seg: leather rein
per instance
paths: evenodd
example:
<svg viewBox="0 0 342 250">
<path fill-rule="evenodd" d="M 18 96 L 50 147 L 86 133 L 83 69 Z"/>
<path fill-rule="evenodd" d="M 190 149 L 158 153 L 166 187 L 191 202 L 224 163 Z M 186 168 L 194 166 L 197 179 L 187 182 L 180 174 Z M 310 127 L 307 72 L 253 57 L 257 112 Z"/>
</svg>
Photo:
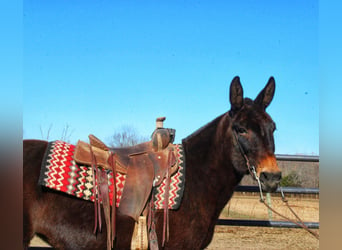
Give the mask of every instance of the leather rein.
<svg viewBox="0 0 342 250">
<path fill-rule="evenodd" d="M 297 218 L 298 222 L 281 214 L 275 210 L 266 203 L 264 198 L 260 180 L 257 174 L 254 166 L 250 164 L 250 162 L 243 148 L 238 139 L 238 136 L 235 130 L 233 130 L 233 133 L 236 141 L 239 148 L 240 152 L 245 160 L 248 170 L 253 179 L 255 179 L 258 183 L 259 190 L 260 194 L 260 202 L 264 204 L 267 208 L 273 212 L 286 220 L 291 222 L 304 229 L 314 236 L 315 238 L 319 239 L 319 234 L 318 234 L 307 227 L 303 221 L 294 211 L 290 206 L 287 199 L 286 199 L 281 186 L 279 186 L 279 189 L 281 193 L 282 199 L 282 200 L 294 216 Z"/>
</svg>

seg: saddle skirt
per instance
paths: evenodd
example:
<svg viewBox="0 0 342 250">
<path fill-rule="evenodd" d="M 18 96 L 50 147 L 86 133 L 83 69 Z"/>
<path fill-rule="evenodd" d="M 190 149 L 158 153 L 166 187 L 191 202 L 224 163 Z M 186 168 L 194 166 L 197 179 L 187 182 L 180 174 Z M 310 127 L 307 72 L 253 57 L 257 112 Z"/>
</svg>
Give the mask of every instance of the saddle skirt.
<svg viewBox="0 0 342 250">
<path fill-rule="evenodd" d="M 66 142 L 57 140 L 49 143 L 43 159 L 39 180 L 39 184 L 48 188 L 63 192 L 81 199 L 95 202 L 95 199 L 93 181 L 93 175 L 91 167 L 88 165 L 77 163 L 74 158 L 76 146 Z M 171 177 L 169 192 L 168 197 L 169 197 L 168 206 L 169 209 L 178 209 L 182 199 L 185 181 L 185 165 L 183 148 L 181 144 L 176 144 L 175 147 L 177 170 Z M 154 203 L 155 209 L 164 209 L 164 203 L 166 180 L 164 179 L 153 189 Z M 124 190 L 127 176 L 123 171 L 116 171 L 115 181 L 116 187 L 116 207 L 120 207 L 120 204 Z M 105 169 L 108 179 L 109 199 L 112 207 L 114 184 L 113 173 L 110 169 Z"/>
</svg>

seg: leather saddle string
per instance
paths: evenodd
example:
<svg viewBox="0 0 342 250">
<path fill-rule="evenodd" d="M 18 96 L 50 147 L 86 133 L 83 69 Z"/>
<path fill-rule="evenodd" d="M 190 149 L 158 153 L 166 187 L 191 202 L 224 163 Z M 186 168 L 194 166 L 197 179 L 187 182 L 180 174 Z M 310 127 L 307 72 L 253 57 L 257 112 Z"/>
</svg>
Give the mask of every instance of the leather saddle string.
<svg viewBox="0 0 342 250">
<path fill-rule="evenodd" d="M 153 199 L 154 193 L 152 188 L 152 190 L 151 197 L 149 202 L 148 215 L 147 225 L 148 227 L 148 231 L 149 233 L 152 227 L 153 215 L 154 210 L 153 209 L 153 201 L 154 203 Z"/>
<path fill-rule="evenodd" d="M 93 146 L 89 145 L 92 162 L 92 166 L 93 182 L 93 187 L 94 203 L 95 219 L 95 223 L 93 233 L 94 235 L 95 233 L 96 235 L 98 223 L 99 225 L 99 231 L 101 231 L 102 223 L 101 217 L 100 202 L 98 201 L 99 197 L 98 186 L 98 180 L 97 165 L 96 158 L 93 152 L 92 147 Z"/>
<path fill-rule="evenodd" d="M 115 238 L 116 230 L 115 231 L 116 219 L 116 170 L 115 165 L 114 156 L 111 152 L 110 158 L 110 162 L 109 162 L 112 167 L 113 173 L 113 178 L 114 184 L 113 191 L 112 212 L 110 217 L 110 213 L 109 192 L 108 185 L 108 177 L 106 171 L 98 169 L 97 166 L 96 158 L 92 150 L 92 146 L 90 144 L 90 150 L 92 158 L 93 185 L 94 200 L 95 212 L 95 219 L 94 234 L 96 234 L 97 229 L 97 225 L 99 225 L 99 231 L 103 230 L 102 229 L 101 208 L 101 204 L 100 199 L 102 199 L 105 215 L 106 224 L 107 228 L 107 249 L 111 249 L 113 246 L 113 242 Z"/>
<path fill-rule="evenodd" d="M 165 242 L 167 242 L 169 239 L 169 212 L 168 208 L 169 202 L 169 197 L 170 183 L 171 179 L 170 172 L 171 168 L 174 163 L 174 155 L 172 151 L 173 150 L 169 150 L 168 157 L 168 164 L 166 176 L 166 182 L 164 198 L 164 212 L 163 231 L 163 238 L 162 245 L 164 248 Z"/>
<path fill-rule="evenodd" d="M 148 233 L 149 241 L 149 248 L 152 250 L 158 250 L 158 241 L 156 233 L 155 216 L 155 211 L 154 198 L 153 189 L 150 201 L 149 210 L 148 225 L 148 229 L 149 235 Z"/>
<path fill-rule="evenodd" d="M 164 212 L 163 229 L 163 234 L 162 245 L 164 248 L 165 244 L 165 241 L 168 241 L 168 210 L 169 192 L 169 167 L 167 168 L 166 181 L 164 197 Z"/>
<path fill-rule="evenodd" d="M 110 206 L 109 197 L 108 180 L 108 176 L 106 170 L 98 169 L 99 175 L 99 183 L 100 197 L 103 206 L 105 219 L 107 231 L 107 249 L 110 250 L 112 245 L 111 240 L 111 233 Z"/>
<path fill-rule="evenodd" d="M 111 221 L 112 227 L 111 244 L 113 249 L 113 247 L 116 234 L 116 198 L 117 194 L 116 189 L 116 162 L 114 158 L 114 153 L 111 152 L 110 154 L 109 163 L 112 168 L 113 178 L 113 189 L 112 208 L 111 215 L 112 223 Z"/>
</svg>

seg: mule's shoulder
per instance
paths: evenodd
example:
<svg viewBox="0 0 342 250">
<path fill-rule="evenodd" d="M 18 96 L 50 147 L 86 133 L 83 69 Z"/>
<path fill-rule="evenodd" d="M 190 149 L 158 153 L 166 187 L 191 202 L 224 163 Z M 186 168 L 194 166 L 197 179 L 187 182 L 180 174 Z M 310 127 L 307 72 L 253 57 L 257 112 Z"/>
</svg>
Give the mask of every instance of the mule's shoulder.
<svg viewBox="0 0 342 250">
<path fill-rule="evenodd" d="M 30 144 L 34 143 L 32 144 L 39 143 L 46 143 L 47 145 L 48 141 L 44 140 L 34 139 L 24 139 L 23 142 L 25 144 Z"/>
<path fill-rule="evenodd" d="M 23 145 L 24 157 L 26 153 L 33 150 L 45 149 L 47 147 L 48 143 L 48 141 L 32 139 L 28 139 L 30 140 L 23 140 Z"/>
</svg>

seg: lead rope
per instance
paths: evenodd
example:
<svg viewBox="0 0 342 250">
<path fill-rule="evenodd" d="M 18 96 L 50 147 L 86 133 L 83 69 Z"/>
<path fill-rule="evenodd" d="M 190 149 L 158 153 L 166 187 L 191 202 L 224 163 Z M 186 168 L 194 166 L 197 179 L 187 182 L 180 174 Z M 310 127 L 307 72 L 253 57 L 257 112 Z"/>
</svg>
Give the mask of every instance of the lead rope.
<svg viewBox="0 0 342 250">
<path fill-rule="evenodd" d="M 276 211 L 267 204 L 264 199 L 260 181 L 259 177 L 258 177 L 254 166 L 251 166 L 248 158 L 244 152 L 244 151 L 238 140 L 237 133 L 236 135 L 235 130 L 233 133 L 238 145 L 241 152 L 246 162 L 247 167 L 249 172 L 252 176 L 258 183 L 259 190 L 260 194 L 260 202 L 262 203 L 269 209 L 276 214 L 285 219 L 295 224 L 304 229 L 314 236 L 316 238 L 319 240 L 319 235 L 315 232 L 308 228 L 305 224 L 300 218 L 293 210 L 290 206 L 289 207 L 288 201 L 285 197 L 285 196 L 281 187 L 280 188 L 281 193 L 282 197 L 282 200 L 286 205 L 291 212 L 299 221 L 300 222 L 296 222 L 296 221 L 285 216 Z"/>
<path fill-rule="evenodd" d="M 299 222 L 298 222 L 283 215 L 276 211 L 266 203 L 264 199 L 262 190 L 260 180 L 256 173 L 255 168 L 254 166 L 250 166 L 249 163 L 249 161 L 247 165 L 249 169 L 250 168 L 253 174 L 253 177 L 257 180 L 259 188 L 260 196 L 260 202 L 262 203 L 269 209 L 276 214 L 285 219 L 295 224 L 304 229 L 310 233 L 316 238 L 319 240 L 319 235 L 315 232 L 308 228 L 305 224 L 300 218 L 293 210 L 290 206 L 289 207 L 288 201 L 285 197 L 285 196 L 281 187 L 280 188 L 281 193 L 282 197 L 282 200 L 286 205 L 293 215 L 297 218 Z"/>
</svg>

